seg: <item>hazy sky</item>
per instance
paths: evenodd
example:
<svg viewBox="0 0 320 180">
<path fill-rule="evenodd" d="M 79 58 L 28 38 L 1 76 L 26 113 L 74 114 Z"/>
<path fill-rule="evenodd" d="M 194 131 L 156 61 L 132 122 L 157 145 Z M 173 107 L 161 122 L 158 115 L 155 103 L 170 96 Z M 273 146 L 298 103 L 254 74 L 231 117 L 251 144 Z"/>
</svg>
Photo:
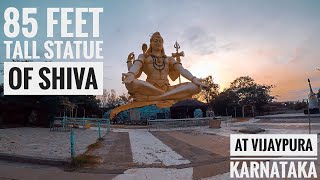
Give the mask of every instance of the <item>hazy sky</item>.
<svg viewBox="0 0 320 180">
<path fill-rule="evenodd" d="M 198 77 L 213 76 L 216 83 L 220 85 L 222 89 L 228 87 L 230 82 L 238 77 L 247 75 L 252 77 L 259 83 L 272 84 L 276 86 L 273 92 L 274 95 L 278 95 L 278 101 L 303 99 L 307 98 L 308 90 L 307 78 L 311 79 L 314 91 L 320 89 L 320 71 L 315 70 L 320 67 L 320 52 L 319 48 L 320 38 L 320 0 L 314 0 L 199 0 L 169 0 L 140 0 L 132 1 L 128 0 L 100 1 L 89 0 L 75 1 L 42 1 L 2 1 L 0 7 L 1 16 L 3 17 L 4 9 L 11 6 L 21 9 L 23 7 L 38 7 L 39 31 L 37 37 L 33 39 L 42 42 L 46 40 L 46 7 L 104 7 L 104 12 L 100 20 L 101 38 L 104 42 L 103 50 L 104 58 L 104 85 L 106 89 L 115 89 L 119 94 L 127 91 L 121 81 L 121 72 L 127 72 L 126 63 L 127 54 L 133 51 L 137 55 L 141 53 L 141 44 L 149 42 L 150 34 L 156 31 L 160 32 L 164 39 L 165 50 L 168 55 L 175 51 L 173 44 L 177 40 L 186 55 L 182 60 L 183 65 Z M 3 43 L 0 47 L 1 62 L 5 59 Z M 0 35 L 0 39 L 6 39 L 2 30 Z M 0 18 L 1 25 L 3 25 L 3 18 Z M 0 76 L 0 83 L 4 78 Z"/>
</svg>

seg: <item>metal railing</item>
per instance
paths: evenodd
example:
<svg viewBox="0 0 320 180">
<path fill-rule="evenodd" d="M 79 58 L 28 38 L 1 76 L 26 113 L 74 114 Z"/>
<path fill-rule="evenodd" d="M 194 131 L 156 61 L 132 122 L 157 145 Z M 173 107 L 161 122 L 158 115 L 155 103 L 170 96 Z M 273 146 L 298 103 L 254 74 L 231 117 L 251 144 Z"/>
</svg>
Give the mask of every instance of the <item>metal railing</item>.
<svg viewBox="0 0 320 180">
<path fill-rule="evenodd" d="M 55 117 L 50 123 L 50 131 L 62 130 L 66 132 L 66 131 L 70 131 L 70 152 L 71 158 L 74 158 L 76 154 L 75 153 L 75 148 L 76 144 L 74 136 L 75 136 L 73 128 L 78 126 L 78 127 L 82 126 L 84 129 L 89 123 L 90 127 L 92 125 L 98 127 L 98 137 L 97 135 L 98 140 L 102 138 L 101 127 L 105 126 L 107 135 L 110 131 L 110 120 L 105 118 L 74 118 L 68 117 L 64 116 L 66 117 Z"/>
<path fill-rule="evenodd" d="M 228 126 L 228 123 L 230 126 L 232 119 L 233 121 L 232 116 L 218 116 L 214 118 L 217 119 L 225 123 L 225 126 Z"/>
<path fill-rule="evenodd" d="M 214 118 L 210 117 L 207 117 L 203 118 L 193 118 L 175 119 L 166 119 L 148 120 L 147 122 L 148 130 L 154 130 L 169 129 L 173 129 L 178 128 L 176 129 L 186 128 L 190 128 L 190 129 L 194 127 L 208 126 L 209 124 L 209 120 L 211 120 Z"/>
<path fill-rule="evenodd" d="M 232 116 L 219 116 L 217 117 L 212 117 L 194 118 L 174 119 L 166 119 L 148 120 L 147 122 L 148 130 L 156 130 L 175 129 L 190 129 L 196 127 L 202 127 L 209 126 L 209 121 L 212 120 L 219 120 L 225 123 L 226 127 L 232 120 Z"/>
<path fill-rule="evenodd" d="M 55 117 L 50 123 L 50 131 L 53 130 L 53 131 L 58 130 L 61 128 L 65 131 L 70 131 L 71 128 L 78 126 L 82 126 L 83 128 L 87 125 L 93 125 L 99 128 L 99 129 L 104 126 L 107 130 L 107 133 L 111 132 L 110 131 L 110 120 L 105 118 L 74 118 L 68 117 L 64 116 L 66 117 Z"/>
</svg>

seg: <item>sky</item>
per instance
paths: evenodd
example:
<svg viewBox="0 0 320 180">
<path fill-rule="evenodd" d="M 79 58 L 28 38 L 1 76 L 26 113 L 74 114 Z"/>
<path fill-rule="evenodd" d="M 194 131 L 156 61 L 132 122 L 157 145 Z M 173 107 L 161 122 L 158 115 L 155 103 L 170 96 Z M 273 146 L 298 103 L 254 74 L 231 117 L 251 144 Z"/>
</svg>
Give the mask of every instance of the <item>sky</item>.
<svg viewBox="0 0 320 180">
<path fill-rule="evenodd" d="M 121 81 L 121 73 L 127 72 L 126 60 L 129 53 L 133 52 L 137 55 L 141 53 L 141 45 L 145 43 L 149 44 L 150 34 L 154 32 L 159 31 L 164 39 L 165 52 L 169 55 L 175 51 L 173 45 L 177 40 L 186 56 L 182 58 L 182 65 L 196 76 L 200 78 L 212 75 L 215 82 L 219 84 L 221 90 L 228 87 L 233 80 L 241 76 L 251 76 L 257 83 L 275 85 L 272 94 L 277 96 L 277 101 L 291 101 L 307 98 L 309 91 L 307 79 L 310 78 L 314 92 L 320 88 L 320 72 L 315 68 L 320 68 L 320 53 L 319 49 L 320 37 L 320 1 L 316 0 L 224 0 L 161 0 L 138 0 L 134 1 L 126 0 L 108 1 L 86 0 L 78 1 L 72 0 L 66 1 L 55 0 L 15 1 L 0 1 L 0 13 L 2 17 L 6 7 L 15 7 L 20 10 L 24 7 L 37 7 L 39 28 L 37 36 L 32 39 L 40 43 L 48 39 L 46 35 L 46 7 L 101 7 L 105 9 L 100 19 L 100 27 L 101 35 L 98 39 L 103 40 L 104 84 L 105 89 L 114 89 L 120 94 L 127 91 Z M 0 61 L 5 62 L 4 45 L 0 44 Z M 7 39 L 2 30 L 0 36 L 3 40 Z M 20 36 L 14 40 L 27 40 Z M 92 31 L 89 26 L 83 30 Z M 80 37 L 67 40 L 81 40 Z M 3 82 L 3 76 L 0 74 L 0 82 Z M 89 16 L 84 16 L 87 20 L 90 24 Z M 0 18 L 1 26 L 5 21 Z M 74 30 L 74 26 L 70 26 L 70 31 Z"/>
</svg>

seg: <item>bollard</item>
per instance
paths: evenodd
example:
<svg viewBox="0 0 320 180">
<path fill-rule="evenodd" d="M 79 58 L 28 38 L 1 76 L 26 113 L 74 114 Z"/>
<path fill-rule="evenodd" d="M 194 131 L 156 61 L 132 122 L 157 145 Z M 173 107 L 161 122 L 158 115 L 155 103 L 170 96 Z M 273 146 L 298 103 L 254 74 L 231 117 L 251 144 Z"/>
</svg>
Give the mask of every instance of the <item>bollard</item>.
<svg viewBox="0 0 320 180">
<path fill-rule="evenodd" d="M 66 116 L 64 116 L 63 119 L 62 126 L 63 124 L 63 129 L 65 129 Z"/>
<path fill-rule="evenodd" d="M 98 128 L 99 138 L 101 138 L 101 126 L 100 128 L 101 124 L 99 120 L 98 124 Z"/>
<path fill-rule="evenodd" d="M 65 132 L 68 131 L 68 118 L 66 115 L 63 120 L 63 127 Z"/>
<path fill-rule="evenodd" d="M 73 128 L 71 128 L 70 135 L 70 151 L 71 149 L 70 153 L 71 151 L 71 157 L 73 158 L 75 156 L 74 141 L 74 135 Z"/>
<path fill-rule="evenodd" d="M 110 120 L 108 118 L 107 123 L 107 131 L 109 134 L 110 130 Z"/>
</svg>

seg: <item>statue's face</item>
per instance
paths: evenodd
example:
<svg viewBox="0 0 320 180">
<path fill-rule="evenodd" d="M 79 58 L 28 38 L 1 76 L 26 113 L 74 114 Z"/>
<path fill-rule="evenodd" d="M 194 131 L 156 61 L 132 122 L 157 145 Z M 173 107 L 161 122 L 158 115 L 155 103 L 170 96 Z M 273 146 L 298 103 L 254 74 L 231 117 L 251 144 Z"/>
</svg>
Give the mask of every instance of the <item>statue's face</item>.
<svg viewBox="0 0 320 180">
<path fill-rule="evenodd" d="M 163 48 L 163 39 L 160 37 L 154 37 L 153 39 L 152 37 L 151 43 L 151 47 L 152 49 L 161 51 Z"/>
</svg>

